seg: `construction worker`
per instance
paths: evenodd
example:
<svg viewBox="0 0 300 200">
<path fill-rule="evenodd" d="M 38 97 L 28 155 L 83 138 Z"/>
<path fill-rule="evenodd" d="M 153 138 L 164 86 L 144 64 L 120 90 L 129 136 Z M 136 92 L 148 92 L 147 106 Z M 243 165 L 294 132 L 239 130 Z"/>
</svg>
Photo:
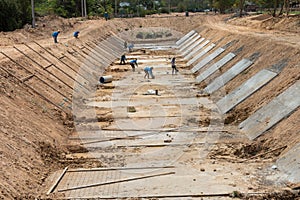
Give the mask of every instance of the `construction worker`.
<svg viewBox="0 0 300 200">
<path fill-rule="evenodd" d="M 107 21 L 109 17 L 109 16 L 107 12 L 105 12 L 104 15 L 105 20 Z"/>
<path fill-rule="evenodd" d="M 58 43 L 57 40 L 57 38 L 60 32 L 60 30 L 59 30 L 57 31 L 56 31 L 52 33 L 52 37 L 54 38 L 54 43 Z"/>
<path fill-rule="evenodd" d="M 131 65 L 133 72 L 135 71 L 135 66 L 138 67 L 137 60 L 137 58 L 134 59 L 129 62 L 130 66 Z"/>
<path fill-rule="evenodd" d="M 120 65 L 125 64 L 127 59 L 126 58 L 125 54 L 124 54 L 121 56 Z"/>
<path fill-rule="evenodd" d="M 128 45 L 128 49 L 130 53 L 131 52 L 133 51 L 134 43 L 133 45 L 132 43 Z"/>
<path fill-rule="evenodd" d="M 80 32 L 79 31 L 75 31 L 73 34 L 74 37 L 77 38 L 78 38 Z"/>
<path fill-rule="evenodd" d="M 173 57 L 171 61 L 172 72 L 172 76 L 174 73 L 177 74 L 178 70 L 176 67 L 176 63 L 175 59 L 177 58 Z"/>
<path fill-rule="evenodd" d="M 144 78 L 146 78 L 147 76 L 148 80 L 150 75 L 153 80 L 155 78 L 152 71 L 153 69 L 153 67 L 148 67 L 148 66 L 144 68 L 145 75 Z"/>
</svg>

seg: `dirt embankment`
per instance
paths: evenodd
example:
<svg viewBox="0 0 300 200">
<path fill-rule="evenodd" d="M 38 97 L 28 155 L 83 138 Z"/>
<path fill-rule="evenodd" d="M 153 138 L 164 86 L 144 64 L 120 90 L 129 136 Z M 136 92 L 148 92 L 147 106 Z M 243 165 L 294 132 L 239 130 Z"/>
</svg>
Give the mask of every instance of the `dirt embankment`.
<svg viewBox="0 0 300 200">
<path fill-rule="evenodd" d="M 74 49 L 80 52 L 80 48 L 84 42 L 107 37 L 112 32 L 116 33 L 128 30 L 149 27 L 167 27 L 173 30 L 185 33 L 193 29 L 219 46 L 223 46 L 230 42 L 235 41 L 226 51 L 234 52 L 241 48 L 236 57 L 232 62 L 224 66 L 221 71 L 228 70 L 232 63 L 242 58 L 256 55 L 255 62 L 250 68 L 230 82 L 223 90 L 226 94 L 263 68 L 268 68 L 284 60 L 286 64 L 282 71 L 271 83 L 239 105 L 226 116 L 226 124 L 236 124 L 249 116 L 299 79 L 300 70 L 299 63 L 299 29 L 293 28 L 295 23 L 299 23 L 299 18 L 283 19 L 282 26 L 276 20 L 256 22 L 254 26 L 251 20 L 260 20 L 248 18 L 225 20 L 228 16 L 197 15 L 185 18 L 183 14 L 176 14 L 181 16 L 151 18 L 115 19 L 106 22 L 102 19 L 94 20 L 72 19 L 67 20 L 55 17 L 46 17 L 37 21 L 38 25 L 37 29 L 26 28 L 8 33 L 0 33 L 0 45 L 5 53 L 29 69 L 33 69 L 38 64 L 15 51 L 14 45 L 23 49 L 27 55 L 45 66 L 50 64 L 41 59 L 31 50 L 25 50 L 24 44 L 28 44 L 40 53 L 46 52 L 31 42 L 35 41 L 58 56 L 67 55 L 71 58 L 64 61 L 70 65 L 80 65 L 84 58 L 79 56 L 75 57 Z M 68 152 L 80 152 L 85 150 L 74 146 L 68 147 L 67 137 L 73 132 L 71 119 L 67 115 L 44 100 L 25 85 L 17 80 L 5 71 L 0 68 L 0 99 L 1 109 L 0 133 L 3 141 L 0 145 L 1 167 L 0 177 L 1 181 L 0 188 L 0 197 L 11 198 L 34 196 L 44 192 L 39 189 L 43 187 L 44 180 L 51 170 L 55 170 L 74 163 L 83 166 L 82 161 L 68 161 L 64 155 Z M 264 136 L 259 139 L 269 148 L 274 148 L 283 144 L 291 145 L 299 141 L 298 136 L 300 113 L 298 109 L 288 118 L 284 120 L 277 126 L 268 132 L 268 137 Z M 1 55 L 1 66 L 9 72 L 20 78 L 29 75 L 18 65 Z M 67 84 L 57 81 L 44 71 L 44 77 L 49 77 L 49 84 L 61 91 L 66 98 L 72 98 L 72 88 L 66 87 L 70 80 L 62 78 Z M 31 80 L 34 85 L 55 101 L 61 101 L 63 96 L 55 92 L 43 88 L 37 80 Z M 54 45 L 50 34 L 57 29 L 62 31 L 59 37 L 60 44 Z M 76 29 L 81 32 L 78 40 L 73 38 L 72 34 Z M 85 161 L 86 165 L 101 166 L 101 163 L 95 163 L 91 161 Z M 60 74 L 57 70 L 52 70 L 52 74 Z M 272 25 L 268 24 L 269 29 L 264 23 L 272 21 Z M 52 62 L 54 58 L 48 55 L 48 59 Z M 218 94 L 211 97 L 218 99 Z M 199 90 L 209 82 L 208 80 Z"/>
</svg>

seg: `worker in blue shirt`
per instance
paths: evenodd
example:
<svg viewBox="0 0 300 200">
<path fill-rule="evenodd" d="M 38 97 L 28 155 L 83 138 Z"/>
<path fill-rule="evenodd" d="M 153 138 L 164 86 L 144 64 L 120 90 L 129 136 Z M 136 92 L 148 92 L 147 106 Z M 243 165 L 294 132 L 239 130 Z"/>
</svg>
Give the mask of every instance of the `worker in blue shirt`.
<svg viewBox="0 0 300 200">
<path fill-rule="evenodd" d="M 60 30 L 59 30 L 57 31 L 56 31 L 52 33 L 52 37 L 54 38 L 54 43 L 58 43 L 57 40 L 57 38 L 60 32 Z"/>
<path fill-rule="evenodd" d="M 134 59 L 129 62 L 130 66 L 131 65 L 133 72 L 135 71 L 135 66 L 138 67 L 137 60 L 137 58 Z"/>
<path fill-rule="evenodd" d="M 106 11 L 104 14 L 105 21 L 106 20 L 107 21 L 109 17 L 109 15 Z"/>
<path fill-rule="evenodd" d="M 148 67 L 148 66 L 144 68 L 145 75 L 144 78 L 146 78 L 147 76 L 148 80 L 150 75 L 153 80 L 155 78 L 152 71 L 153 69 L 153 67 Z"/>
<path fill-rule="evenodd" d="M 128 45 L 128 48 L 129 52 L 133 52 L 134 43 L 133 45 L 132 43 Z"/>
<path fill-rule="evenodd" d="M 78 38 L 80 32 L 79 31 L 75 31 L 73 35 L 75 38 Z"/>
</svg>

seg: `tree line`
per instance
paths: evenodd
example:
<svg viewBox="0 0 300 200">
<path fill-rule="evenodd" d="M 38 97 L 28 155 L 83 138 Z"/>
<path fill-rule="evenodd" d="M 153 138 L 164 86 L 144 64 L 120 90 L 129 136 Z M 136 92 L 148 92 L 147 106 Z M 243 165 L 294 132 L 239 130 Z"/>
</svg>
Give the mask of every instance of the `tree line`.
<svg viewBox="0 0 300 200">
<path fill-rule="evenodd" d="M 288 11 L 289 6 L 293 3 L 299 4 L 299 0 L 254 0 L 250 1 L 240 0 L 85 0 L 86 4 L 87 16 L 102 16 L 106 11 L 110 16 L 121 17 L 131 17 L 138 16 L 142 17 L 149 14 L 159 13 L 180 12 L 186 11 L 195 12 L 204 11 L 206 10 L 217 11 L 221 13 L 231 12 L 239 10 L 241 16 L 247 2 L 255 5 L 261 9 L 267 9 L 274 17 L 277 13 L 282 14 L 284 10 Z M 26 24 L 31 22 L 31 0 L 0 0 L 0 31 L 11 31 L 22 27 Z M 82 6 L 83 0 L 34 0 L 35 10 L 36 16 L 55 15 L 67 18 L 74 17 L 78 17 L 82 16 Z"/>
</svg>

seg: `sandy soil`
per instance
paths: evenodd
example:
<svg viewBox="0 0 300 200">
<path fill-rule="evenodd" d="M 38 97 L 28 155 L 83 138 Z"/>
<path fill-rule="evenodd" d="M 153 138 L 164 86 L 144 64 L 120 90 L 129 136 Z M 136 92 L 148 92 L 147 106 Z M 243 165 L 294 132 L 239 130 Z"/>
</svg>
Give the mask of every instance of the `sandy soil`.
<svg viewBox="0 0 300 200">
<path fill-rule="evenodd" d="M 39 74 L 46 82 L 46 84 L 35 78 L 26 83 L 34 87 L 53 102 L 64 102 L 64 98 L 72 98 L 73 79 L 65 76 L 56 68 L 50 67 L 48 72 L 39 69 L 53 63 L 71 73 L 72 77 L 76 75 L 67 66 L 60 63 L 52 56 L 45 54 L 50 63 L 23 45 L 27 44 L 38 52 L 44 55 L 46 50 L 39 47 L 33 42 L 37 42 L 58 57 L 68 55 L 65 62 L 73 66 L 76 71 L 83 60 L 82 56 L 69 53 L 75 50 L 80 52 L 80 48 L 85 42 L 95 39 L 104 39 L 112 33 L 119 33 L 124 31 L 148 27 L 161 27 L 168 28 L 179 34 L 194 29 L 207 38 L 222 46 L 236 39 L 236 44 L 227 49 L 234 52 L 239 47 L 244 47 L 235 60 L 251 56 L 255 51 L 260 54 L 253 66 L 244 73 L 233 80 L 224 88 L 225 92 L 229 92 L 263 68 L 269 67 L 285 59 L 287 64 L 280 74 L 266 87 L 256 93 L 239 105 L 226 116 L 226 122 L 230 125 L 235 125 L 269 102 L 275 97 L 300 78 L 299 58 L 300 54 L 300 17 L 280 18 L 272 18 L 268 16 L 253 16 L 237 19 L 230 19 L 230 16 L 212 15 L 193 15 L 185 18 L 183 13 L 179 13 L 172 16 L 164 16 L 129 19 L 115 19 L 108 21 L 101 19 L 86 20 L 82 19 L 64 19 L 56 17 L 46 17 L 37 21 L 38 25 L 37 29 L 26 28 L 14 32 L 0 33 L 0 41 L 1 51 L 22 65 L 20 66 L 0 54 L 1 67 L 0 72 L 0 105 L 0 131 L 1 137 L 3 141 L 0 146 L 1 163 L 0 180 L 0 197 L 7 199 L 24 198 L 33 198 L 44 193 L 45 188 L 49 188 L 44 181 L 49 174 L 68 165 L 84 167 L 97 166 L 102 166 L 101 162 L 75 158 L 69 159 L 65 158 L 68 153 L 78 153 L 86 151 L 73 141 L 69 142 L 68 137 L 76 135 L 72 122 L 72 116 L 69 111 L 64 112 L 56 108 L 31 90 L 22 82 L 18 81 L 15 77 L 22 79 L 34 73 Z M 252 142 L 226 148 L 219 147 L 212 156 L 221 156 L 229 152 L 229 160 L 256 154 L 285 145 L 288 147 L 280 151 L 286 151 L 295 144 L 299 142 L 299 125 L 300 113 L 299 109 L 263 136 Z M 58 45 L 54 45 L 51 36 L 52 31 L 62 30 Z M 77 40 L 71 37 L 74 30 L 81 30 L 80 38 Z M 28 58 L 16 50 L 14 45 L 31 57 Z M 271 157 L 273 159 L 281 153 L 276 151 Z M 218 99 L 220 94 L 215 94 L 210 98 Z M 226 65 L 220 70 L 227 70 L 231 65 Z M 203 88 L 209 81 L 199 86 L 199 90 Z M 58 94 L 54 89 L 59 89 L 63 96 Z M 58 77 L 54 78 L 49 73 L 49 71 Z M 68 101 L 65 105 L 66 111 L 69 104 Z M 62 79 L 65 83 L 58 81 L 57 78 Z M 255 148 L 259 145 L 265 148 Z M 48 85 L 54 87 L 49 89 Z M 106 98 L 110 98 L 108 93 Z"/>
</svg>

